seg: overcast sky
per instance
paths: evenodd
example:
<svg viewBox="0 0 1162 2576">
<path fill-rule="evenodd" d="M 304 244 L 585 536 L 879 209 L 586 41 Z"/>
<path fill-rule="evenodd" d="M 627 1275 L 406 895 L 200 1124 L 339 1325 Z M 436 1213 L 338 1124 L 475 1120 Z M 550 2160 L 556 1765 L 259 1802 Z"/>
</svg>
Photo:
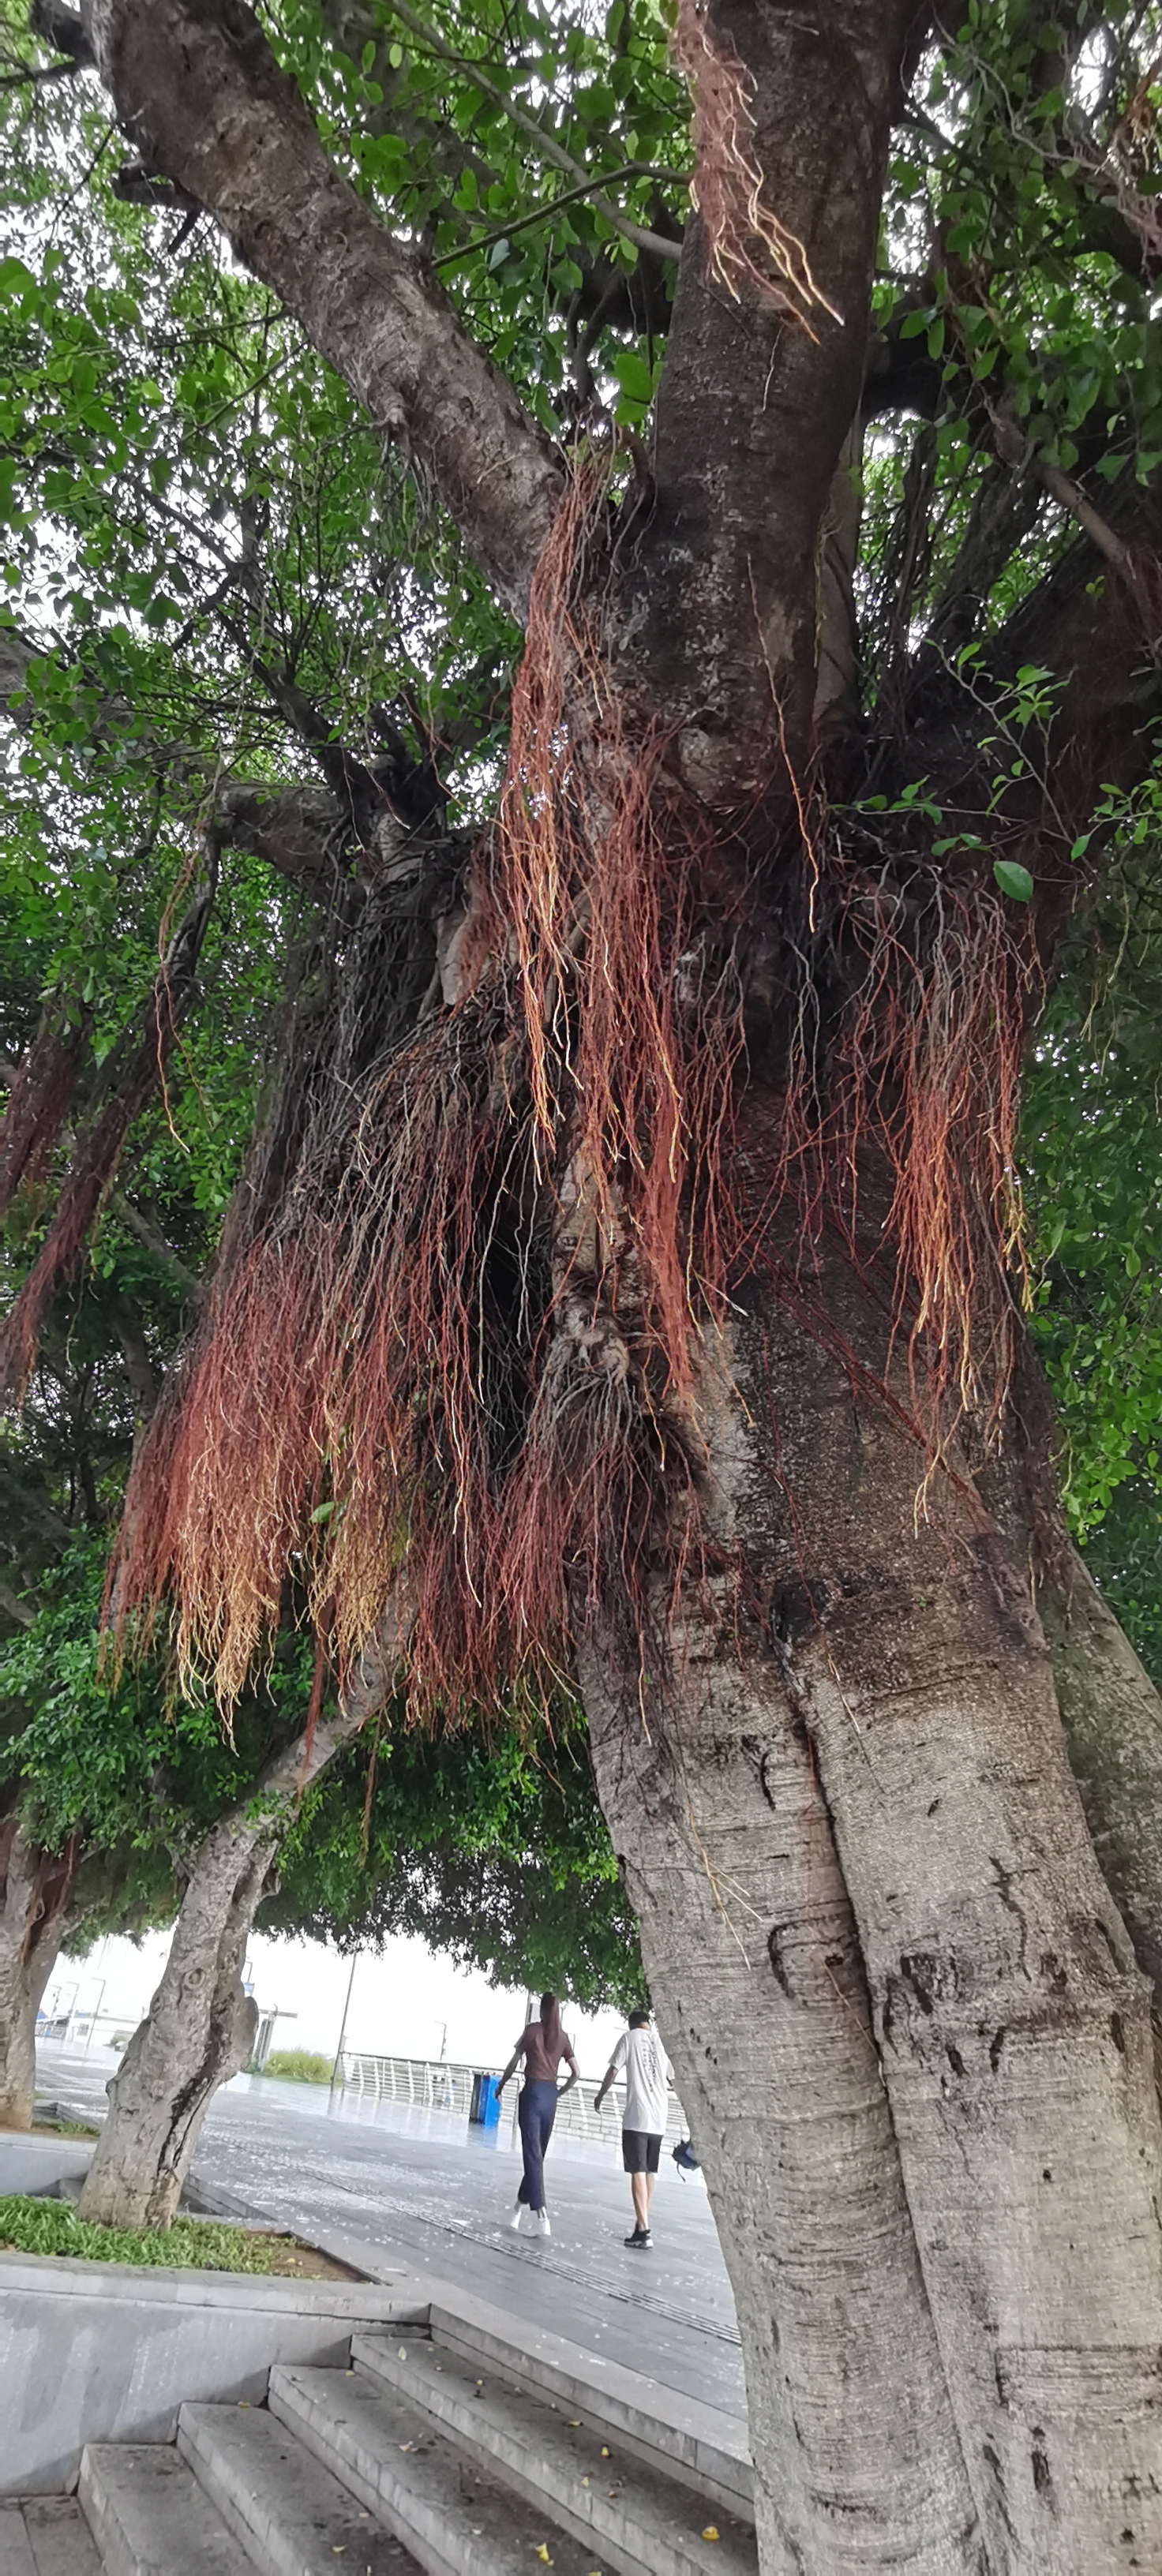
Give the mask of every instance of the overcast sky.
<svg viewBox="0 0 1162 2576">
<path fill-rule="evenodd" d="M 390 1939 L 381 1954 L 366 1952 L 357 1961 L 345 2045 L 369 2052 L 450 2060 L 501 2069 L 523 2024 L 523 1996 L 491 1987 L 480 1973 L 462 1973 L 417 1939 Z M 247 1970 L 259 2008 L 295 2015 L 280 2022 L 274 2045 L 334 2054 L 338 2040 L 351 1962 L 324 1945 L 301 1939 L 274 1939 L 255 1935 L 250 1944 Z M 138 1946 L 125 1937 L 99 1943 L 85 1962 L 60 1959 L 44 2001 L 52 2011 L 68 2011 L 75 1986 L 77 2009 L 113 2013 L 120 2027 L 130 2029 L 145 2011 L 164 1964 L 170 1934 L 147 1935 Z M 622 2022 L 617 2014 L 586 2015 L 570 2009 L 563 2014 L 584 2075 L 600 2076 Z M 103 2023 L 97 2037 L 109 2037 L 109 2026 Z"/>
</svg>

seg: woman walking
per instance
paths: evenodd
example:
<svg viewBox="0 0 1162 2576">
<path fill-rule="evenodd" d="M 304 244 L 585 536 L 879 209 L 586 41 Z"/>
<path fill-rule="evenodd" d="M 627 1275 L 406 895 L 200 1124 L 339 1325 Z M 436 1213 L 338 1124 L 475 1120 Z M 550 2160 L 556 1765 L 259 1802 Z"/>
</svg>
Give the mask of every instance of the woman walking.
<svg viewBox="0 0 1162 2576">
<path fill-rule="evenodd" d="M 524 2056 L 526 2076 L 519 2096 L 518 2113 L 525 2168 L 510 2226 L 519 2233 L 526 2207 L 532 2216 L 534 2228 L 545 2239 L 552 2234 L 545 2204 L 543 2162 L 553 2127 L 558 2096 L 569 2091 L 579 2078 L 572 2046 L 562 2028 L 559 2003 L 551 1993 L 541 1996 L 539 2020 L 528 2023 L 497 2086 L 498 2097 Z M 571 2070 L 567 2082 L 558 2089 L 557 2070 L 563 2057 Z"/>
</svg>

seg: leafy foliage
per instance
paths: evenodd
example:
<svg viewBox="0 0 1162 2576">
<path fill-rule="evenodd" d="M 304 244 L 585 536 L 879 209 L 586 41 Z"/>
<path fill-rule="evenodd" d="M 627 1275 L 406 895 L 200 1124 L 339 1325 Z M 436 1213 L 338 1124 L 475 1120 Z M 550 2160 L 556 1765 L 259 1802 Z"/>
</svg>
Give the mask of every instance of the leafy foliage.
<svg viewBox="0 0 1162 2576">
<path fill-rule="evenodd" d="M 82 1118 L 142 997 L 224 783 L 300 790 L 334 777 L 333 751 L 370 763 L 397 741 L 435 763 L 457 819 L 473 826 L 492 806 L 517 644 L 438 504 L 411 482 L 299 329 L 200 222 L 118 195 L 106 103 L 88 78 L 52 77 L 21 0 L 2 0 L 4 186 L 0 214 L 0 520 L 5 531 L 0 667 L 8 707 L 0 878 L 0 1053 L 17 1061 L 51 992 L 85 1042 L 73 1119 Z M 924 52 L 895 141 L 877 285 L 859 566 L 868 756 L 860 828 L 925 834 L 939 857 L 989 850 L 1004 795 L 1044 787 L 1054 684 L 1039 657 L 991 658 L 1008 620 L 1066 565 L 1095 511 L 1113 548 L 1090 567 L 1102 579 L 1162 459 L 1162 352 L 1156 319 L 1158 51 L 1153 11 L 968 0 Z M 287 993 L 324 985 L 343 940 L 308 885 L 244 845 L 227 844 L 193 1012 L 160 1094 L 137 1121 L 81 1273 L 57 1300 L 22 1423 L 0 1454 L 3 1573 L 24 1627 L 0 1657 L 4 1779 L 51 1841 L 83 1814 L 97 1841 L 181 1842 L 240 1789 L 291 1714 L 303 1672 L 293 1650 L 243 1706 L 232 1748 L 207 1706 L 170 1706 L 158 1670 L 104 1692 L 92 1666 L 98 1572 L 141 1417 L 193 1322 L 257 1108 L 269 1103 Z M 547 429 L 570 436 L 600 408 L 648 438 L 688 197 L 691 116 L 656 0 L 541 8 L 492 0 L 429 0 L 428 9 L 285 0 L 265 18 L 339 165 L 396 230 L 421 240 L 450 297 Z M 1037 1287 L 1033 1321 L 1062 1412 L 1067 1510 L 1141 1647 L 1156 1653 L 1159 1483 L 1157 797 L 1099 778 L 1086 833 L 1063 830 L 1051 864 L 1085 898 L 1032 1065 L 1019 1148 Z M 481 1918 L 481 1954 L 499 1963 L 536 1938 L 549 1983 L 571 1903 L 566 1827 L 540 1774 L 504 1735 L 489 1754 L 396 1741 L 378 1768 L 363 1864 L 365 1754 L 306 1802 L 279 1899 L 312 1923 L 453 1926 L 493 1835 L 495 1919 Z M 901 742 L 903 695 L 922 678 L 946 727 L 971 723 L 990 760 L 986 810 L 966 820 Z M 13 1203 L 0 1256 L 15 1287 L 38 1251 L 68 1153 L 66 1133 L 42 1179 Z M 1017 929 L 1045 887 L 1007 846 L 988 868 Z M 617 1988 L 616 1903 L 584 1968 L 595 1994 Z M 609 1854 L 580 1824 L 583 1885 L 610 1896 Z M 358 836 L 345 836 L 332 902 L 359 876 Z"/>
<path fill-rule="evenodd" d="M 301 2050 L 272 2051 L 263 2064 L 261 2072 L 272 2079 L 317 2084 L 329 2083 L 333 2069 L 332 2061 L 321 2055 Z"/>
</svg>

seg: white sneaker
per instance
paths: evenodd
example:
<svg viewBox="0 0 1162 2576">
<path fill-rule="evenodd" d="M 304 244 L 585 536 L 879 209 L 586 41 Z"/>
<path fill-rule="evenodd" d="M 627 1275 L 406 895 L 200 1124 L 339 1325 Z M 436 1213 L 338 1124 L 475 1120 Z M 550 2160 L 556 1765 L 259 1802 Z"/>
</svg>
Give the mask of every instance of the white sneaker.
<svg viewBox="0 0 1162 2576">
<path fill-rule="evenodd" d="M 522 2232 L 522 2225 L 525 2214 L 525 2204 L 518 2202 L 508 2224 L 513 2232 Z"/>
<path fill-rule="evenodd" d="M 552 2232 L 547 2210 L 543 2209 L 535 2215 L 538 2231 L 543 2240 L 550 2238 Z"/>
</svg>

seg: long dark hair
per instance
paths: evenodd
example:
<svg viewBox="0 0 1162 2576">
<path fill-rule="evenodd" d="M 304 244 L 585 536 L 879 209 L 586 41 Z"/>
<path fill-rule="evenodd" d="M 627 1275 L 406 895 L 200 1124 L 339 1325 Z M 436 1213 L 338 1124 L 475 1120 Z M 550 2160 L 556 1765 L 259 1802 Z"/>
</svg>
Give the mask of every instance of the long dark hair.
<svg viewBox="0 0 1162 2576">
<path fill-rule="evenodd" d="M 561 2051 L 562 2037 L 560 2007 L 557 1999 L 552 1993 L 545 1993 L 540 2000 L 540 2019 L 546 2046 L 549 2051 Z"/>
</svg>

